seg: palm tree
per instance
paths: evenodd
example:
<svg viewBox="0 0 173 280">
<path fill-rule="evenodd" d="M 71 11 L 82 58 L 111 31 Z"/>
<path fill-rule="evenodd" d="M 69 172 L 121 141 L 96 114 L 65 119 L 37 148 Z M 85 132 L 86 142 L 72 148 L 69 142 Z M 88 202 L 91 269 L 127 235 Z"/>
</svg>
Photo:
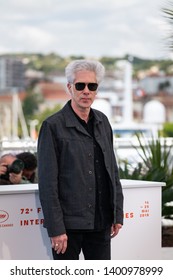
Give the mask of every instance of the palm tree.
<svg viewBox="0 0 173 280">
<path fill-rule="evenodd" d="M 122 164 L 121 160 L 119 166 L 120 172 L 120 178 L 125 179 L 141 180 L 150 181 L 165 182 L 167 187 L 163 187 L 162 192 L 162 217 L 169 219 L 173 219 L 173 206 L 169 203 L 173 201 L 173 161 L 172 157 L 173 153 L 173 146 L 167 144 L 166 138 L 159 138 L 155 139 L 154 137 L 150 139 L 145 139 L 142 135 L 136 134 L 139 143 L 138 147 L 134 146 L 134 148 L 137 152 L 142 162 L 137 161 L 135 166 L 130 164 L 125 160 Z"/>
<path fill-rule="evenodd" d="M 171 52 L 173 49 L 173 3 L 172 1 L 168 1 L 168 7 L 163 8 L 162 10 L 164 17 L 165 17 L 168 24 L 170 28 L 170 33 L 168 39 L 168 47 L 169 45 Z"/>
</svg>

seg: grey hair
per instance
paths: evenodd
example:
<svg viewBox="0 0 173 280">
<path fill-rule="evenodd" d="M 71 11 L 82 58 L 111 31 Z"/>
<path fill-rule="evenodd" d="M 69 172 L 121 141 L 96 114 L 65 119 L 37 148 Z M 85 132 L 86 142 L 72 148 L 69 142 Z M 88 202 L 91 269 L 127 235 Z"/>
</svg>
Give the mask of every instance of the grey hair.
<svg viewBox="0 0 173 280">
<path fill-rule="evenodd" d="M 81 59 L 83 60 L 75 60 L 71 62 L 67 65 L 65 69 L 65 73 L 67 80 L 69 83 L 73 83 L 75 78 L 75 74 L 80 71 L 91 71 L 95 73 L 96 75 L 96 79 L 99 84 L 102 81 L 105 74 L 105 69 L 103 65 L 98 61 L 92 60 L 85 60 Z"/>
</svg>

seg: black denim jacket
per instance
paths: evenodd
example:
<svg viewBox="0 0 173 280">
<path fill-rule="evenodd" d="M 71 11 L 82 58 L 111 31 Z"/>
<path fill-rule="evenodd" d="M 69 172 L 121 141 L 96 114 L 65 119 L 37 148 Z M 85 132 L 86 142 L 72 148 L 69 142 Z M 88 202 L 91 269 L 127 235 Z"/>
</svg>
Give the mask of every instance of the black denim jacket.
<svg viewBox="0 0 173 280">
<path fill-rule="evenodd" d="M 95 203 L 95 183 L 94 160 L 94 155 L 93 138 L 79 122 L 71 110 L 68 103 L 64 107 L 64 108 L 44 121 L 41 128 L 38 141 L 38 166 L 39 194 L 44 216 L 44 224 L 48 231 L 50 237 L 59 235 L 65 233 L 67 229 L 94 229 Z M 111 201 L 114 213 L 114 223 L 118 223 L 123 224 L 123 198 L 122 187 L 119 178 L 117 165 L 113 149 L 113 141 L 112 130 L 107 118 L 104 114 L 97 110 L 93 109 L 94 117 L 94 131 L 95 137 L 101 148 L 104 156 L 105 166 L 109 175 L 111 184 Z"/>
</svg>

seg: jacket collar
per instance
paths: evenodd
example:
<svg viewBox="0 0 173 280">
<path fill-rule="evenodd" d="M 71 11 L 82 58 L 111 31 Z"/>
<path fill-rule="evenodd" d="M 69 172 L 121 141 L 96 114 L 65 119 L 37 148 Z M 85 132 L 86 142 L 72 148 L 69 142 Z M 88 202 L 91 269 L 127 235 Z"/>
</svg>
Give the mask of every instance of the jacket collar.
<svg viewBox="0 0 173 280">
<path fill-rule="evenodd" d="M 75 116 L 75 114 L 73 113 L 69 103 L 72 102 L 70 101 L 72 100 L 68 101 L 65 105 L 62 110 L 65 120 L 66 124 L 66 127 L 79 127 L 79 122 Z M 93 111 L 94 118 L 94 122 L 97 124 L 102 122 L 102 120 L 97 111 L 98 110 L 92 109 Z"/>
</svg>

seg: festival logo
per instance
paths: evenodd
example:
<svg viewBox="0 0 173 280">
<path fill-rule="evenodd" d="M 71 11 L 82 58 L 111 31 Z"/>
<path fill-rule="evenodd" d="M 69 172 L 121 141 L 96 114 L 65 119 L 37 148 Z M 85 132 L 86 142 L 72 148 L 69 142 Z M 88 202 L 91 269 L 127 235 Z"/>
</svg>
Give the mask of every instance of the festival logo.
<svg viewBox="0 0 173 280">
<path fill-rule="evenodd" d="M 3 223 L 8 220 L 9 216 L 9 215 L 6 211 L 2 210 L 0 210 L 0 223 Z"/>
</svg>

